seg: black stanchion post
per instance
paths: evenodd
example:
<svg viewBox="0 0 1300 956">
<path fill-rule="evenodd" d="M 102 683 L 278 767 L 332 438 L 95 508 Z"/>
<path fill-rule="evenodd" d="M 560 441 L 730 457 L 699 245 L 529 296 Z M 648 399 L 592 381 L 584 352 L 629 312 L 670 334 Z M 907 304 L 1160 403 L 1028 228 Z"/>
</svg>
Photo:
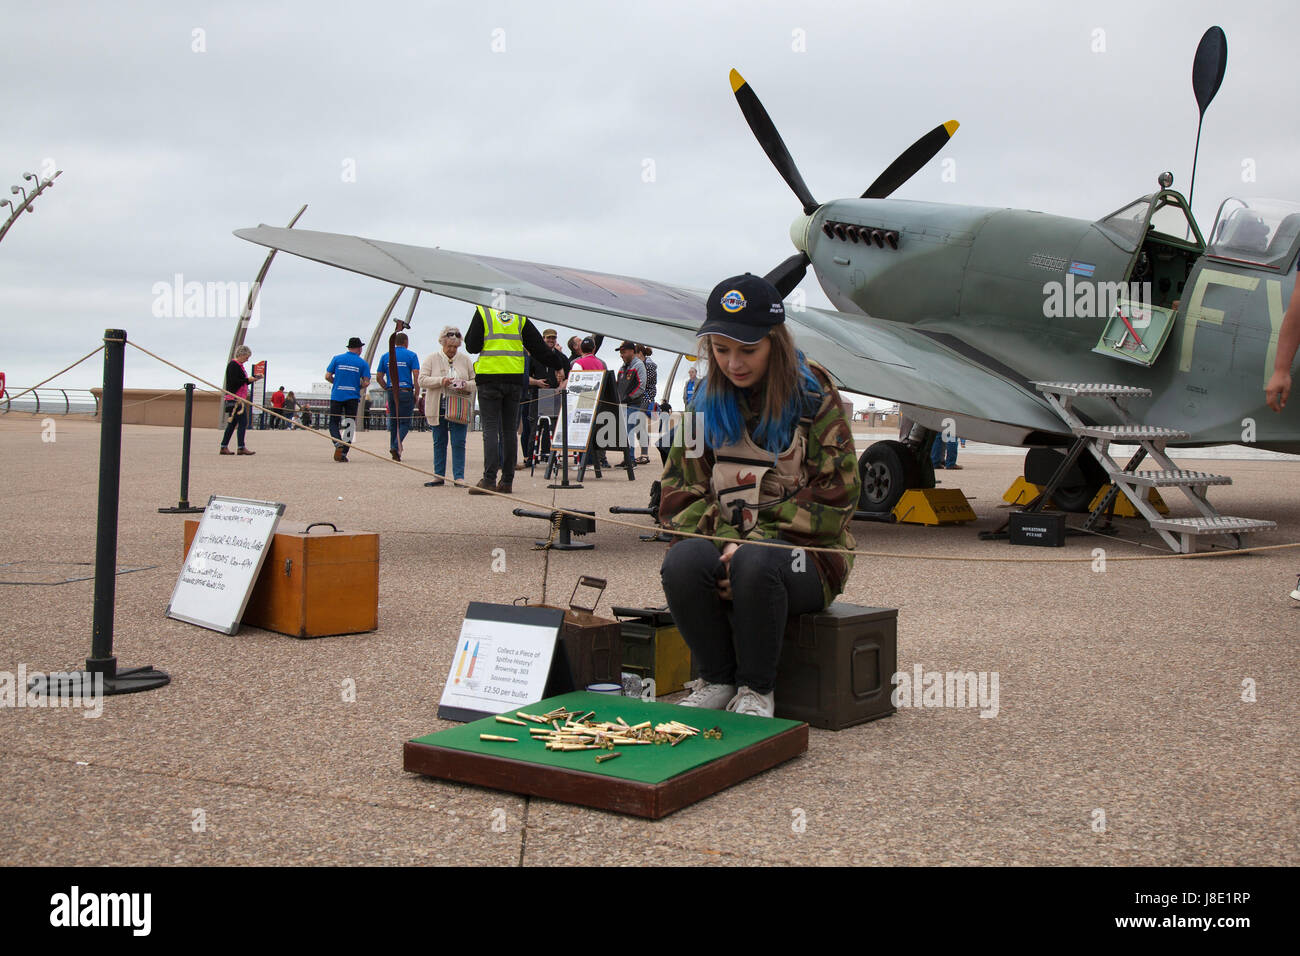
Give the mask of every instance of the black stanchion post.
<svg viewBox="0 0 1300 956">
<path fill-rule="evenodd" d="M 170 676 L 149 666 L 118 671 L 113 649 L 115 594 L 125 345 L 128 338 L 124 330 L 109 329 L 104 332 L 104 368 L 96 555 L 92 620 L 92 649 L 84 672 L 55 673 L 32 679 L 32 691 L 54 695 L 93 696 L 100 692 L 94 674 L 102 677 L 102 694 L 113 695 L 154 689 L 170 683 Z"/>
<path fill-rule="evenodd" d="M 551 484 L 546 487 L 552 489 L 575 490 L 584 488 L 581 483 L 570 483 L 568 463 L 569 448 L 568 433 L 568 392 L 565 388 L 562 393 L 561 423 L 562 445 L 562 452 L 559 456 L 562 460 L 562 481 L 558 484 Z"/>
<path fill-rule="evenodd" d="M 177 507 L 158 509 L 160 513 L 201 513 L 206 509 L 198 506 L 191 506 L 188 500 L 189 468 L 190 462 L 193 396 L 195 383 L 185 383 L 185 400 L 180 487 L 180 497 Z"/>
</svg>

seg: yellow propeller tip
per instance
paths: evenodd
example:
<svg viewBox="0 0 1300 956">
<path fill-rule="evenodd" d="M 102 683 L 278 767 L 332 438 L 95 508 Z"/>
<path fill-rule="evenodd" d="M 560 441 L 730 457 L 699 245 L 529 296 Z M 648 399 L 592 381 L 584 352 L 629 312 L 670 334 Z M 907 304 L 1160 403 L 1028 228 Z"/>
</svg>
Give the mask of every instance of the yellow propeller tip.
<svg viewBox="0 0 1300 956">
<path fill-rule="evenodd" d="M 960 124 L 955 120 L 951 120 L 943 124 L 950 138 L 955 133 Z"/>
<path fill-rule="evenodd" d="M 732 69 L 729 75 L 731 87 L 734 94 L 738 89 L 746 83 L 743 77 L 739 74 L 737 70 Z"/>
</svg>

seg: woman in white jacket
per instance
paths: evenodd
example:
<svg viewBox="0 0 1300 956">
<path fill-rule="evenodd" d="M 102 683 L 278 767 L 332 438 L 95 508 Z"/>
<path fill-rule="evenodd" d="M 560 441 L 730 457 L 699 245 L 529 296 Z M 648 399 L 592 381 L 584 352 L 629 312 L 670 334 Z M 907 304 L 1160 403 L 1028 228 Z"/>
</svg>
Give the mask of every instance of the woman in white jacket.
<svg viewBox="0 0 1300 956">
<path fill-rule="evenodd" d="M 463 396 L 469 398 L 469 408 L 472 417 L 475 373 L 472 362 L 467 354 L 460 351 L 463 338 L 461 332 L 454 326 L 446 326 L 438 338 L 441 349 L 433 350 L 426 358 L 421 369 L 420 382 L 424 389 L 426 418 L 431 427 L 434 446 L 434 470 L 439 477 L 426 483 L 427 488 L 445 485 L 446 471 L 446 452 L 449 439 L 452 447 L 452 477 L 459 482 L 464 480 L 466 438 L 468 429 L 468 422 L 449 421 L 447 417 L 448 398 L 455 396 Z"/>
</svg>

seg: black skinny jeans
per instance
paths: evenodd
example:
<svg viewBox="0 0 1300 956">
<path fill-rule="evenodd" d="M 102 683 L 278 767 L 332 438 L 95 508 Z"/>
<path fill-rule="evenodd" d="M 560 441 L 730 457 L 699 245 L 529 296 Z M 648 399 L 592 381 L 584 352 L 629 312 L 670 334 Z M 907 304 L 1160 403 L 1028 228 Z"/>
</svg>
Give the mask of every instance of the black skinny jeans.
<svg viewBox="0 0 1300 956">
<path fill-rule="evenodd" d="M 703 539 L 687 539 L 669 548 L 661 569 L 661 579 L 673 619 L 687 643 L 703 677 L 707 682 L 746 686 L 759 693 L 770 693 L 775 683 L 787 617 L 822 610 L 824 601 L 821 577 L 809 555 L 782 548 L 740 545 L 729 561 L 733 601 L 722 601 L 716 583 L 725 571 L 717 545 Z M 798 561 L 803 570 L 793 570 Z"/>
</svg>

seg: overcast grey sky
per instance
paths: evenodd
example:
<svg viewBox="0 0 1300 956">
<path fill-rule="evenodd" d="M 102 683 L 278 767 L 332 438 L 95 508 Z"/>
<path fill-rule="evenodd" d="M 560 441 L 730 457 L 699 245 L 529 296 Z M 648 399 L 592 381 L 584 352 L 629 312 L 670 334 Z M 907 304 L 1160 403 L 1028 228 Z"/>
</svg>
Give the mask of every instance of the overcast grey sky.
<svg viewBox="0 0 1300 956">
<path fill-rule="evenodd" d="M 895 194 L 898 198 L 1029 208 L 1095 220 L 1152 189 L 1162 168 L 1186 191 L 1198 119 L 1189 74 L 1196 45 L 1208 25 L 1222 25 L 1230 49 L 1225 83 L 1206 116 L 1193 205 L 1204 232 L 1228 194 L 1300 199 L 1295 51 L 1300 15 L 1292 4 L 1120 3 L 368 3 L 44 3 L 6 16 L 0 79 L 0 193 L 28 172 L 65 171 L 0 243 L 1 366 L 11 387 L 32 384 L 96 346 L 108 326 L 213 381 L 222 373 L 235 318 L 156 316 L 155 284 L 251 282 L 267 251 L 230 234 L 261 222 L 282 226 L 306 202 L 300 227 L 638 276 L 702 288 L 739 271 L 765 272 L 792 252 L 787 232 L 800 207 L 750 134 L 728 86 L 728 69 L 737 67 L 763 100 L 818 200 L 859 194 L 914 138 L 948 118 L 963 124 L 943 153 Z M 307 391 L 350 334 L 368 339 L 392 286 L 280 254 L 263 291 L 260 323 L 247 336 L 256 358 L 269 360 L 271 384 Z M 443 323 L 466 323 L 468 305 L 424 295 L 415 316 L 412 345 L 423 357 Z M 127 387 L 176 387 L 182 376 L 128 349 Z M 87 363 L 56 382 L 69 388 L 99 384 L 99 363 Z M 803 284 L 810 305 L 827 304 L 811 273 Z"/>
</svg>

